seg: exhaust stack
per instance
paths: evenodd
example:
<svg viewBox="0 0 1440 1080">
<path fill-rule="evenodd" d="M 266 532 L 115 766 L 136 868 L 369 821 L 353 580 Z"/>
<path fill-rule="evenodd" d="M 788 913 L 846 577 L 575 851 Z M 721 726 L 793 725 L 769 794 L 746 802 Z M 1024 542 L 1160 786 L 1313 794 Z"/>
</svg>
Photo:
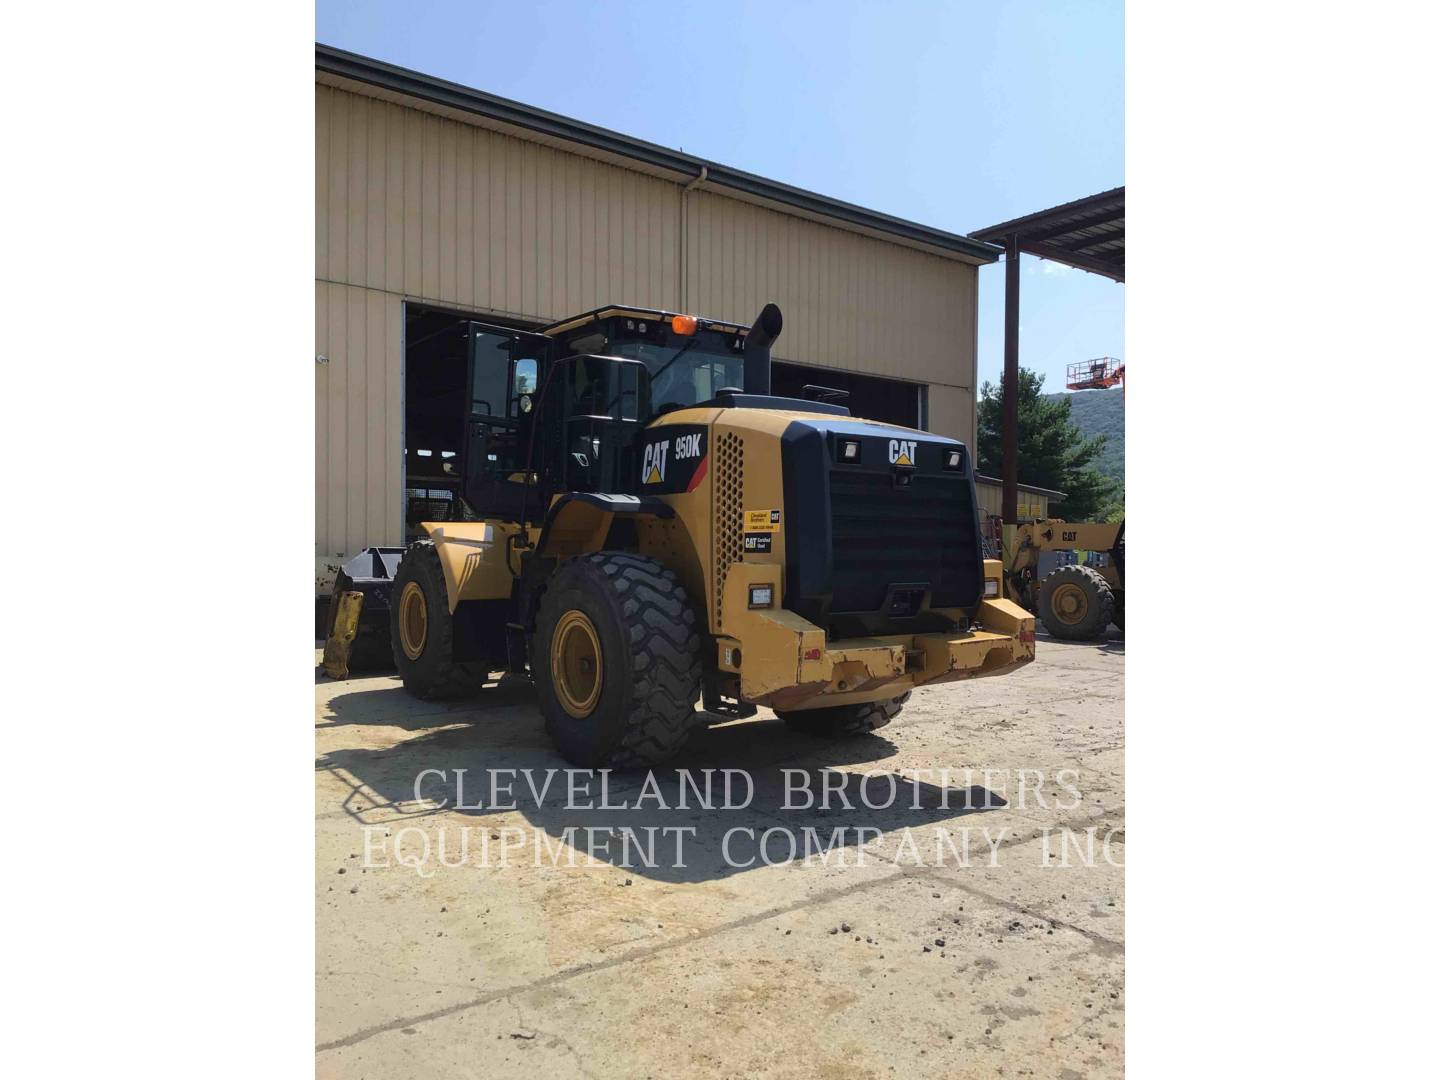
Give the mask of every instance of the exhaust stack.
<svg viewBox="0 0 1440 1080">
<path fill-rule="evenodd" d="M 775 303 L 767 303 L 760 313 L 745 339 L 744 366 L 744 393 L 769 395 L 771 386 L 771 345 L 780 336 L 783 326 L 782 312 Z"/>
</svg>

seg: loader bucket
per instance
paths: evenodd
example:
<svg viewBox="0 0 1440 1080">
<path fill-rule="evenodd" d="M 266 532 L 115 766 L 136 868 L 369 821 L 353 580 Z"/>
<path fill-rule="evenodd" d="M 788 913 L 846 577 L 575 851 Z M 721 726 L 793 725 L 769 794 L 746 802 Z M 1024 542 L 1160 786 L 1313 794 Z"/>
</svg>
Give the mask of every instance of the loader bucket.
<svg viewBox="0 0 1440 1080">
<path fill-rule="evenodd" d="M 354 638 L 348 650 L 347 665 L 350 671 L 384 671 L 393 667 L 390 646 L 390 600 L 394 575 L 405 549 L 400 547 L 368 547 L 345 562 L 338 573 L 333 590 L 326 627 L 327 651 L 334 632 L 342 598 L 348 593 L 360 593 L 361 606 Z"/>
</svg>

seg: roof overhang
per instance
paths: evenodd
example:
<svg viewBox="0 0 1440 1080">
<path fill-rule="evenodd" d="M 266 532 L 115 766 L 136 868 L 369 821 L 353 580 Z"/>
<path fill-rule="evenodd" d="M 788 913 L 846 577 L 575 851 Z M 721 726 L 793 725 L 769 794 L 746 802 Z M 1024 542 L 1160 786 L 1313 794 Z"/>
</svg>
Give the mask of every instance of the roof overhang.
<svg viewBox="0 0 1440 1080">
<path fill-rule="evenodd" d="M 415 107 L 462 122 L 553 146 L 599 160 L 877 238 L 976 265 L 995 262 L 1002 250 L 979 239 L 946 232 L 794 187 L 577 120 L 400 67 L 316 43 L 316 82 Z"/>
<path fill-rule="evenodd" d="M 1014 239 L 1022 252 L 1102 275 L 1118 282 L 1125 281 L 1125 187 L 1114 189 L 973 232 L 971 238 L 1003 245 Z"/>
</svg>

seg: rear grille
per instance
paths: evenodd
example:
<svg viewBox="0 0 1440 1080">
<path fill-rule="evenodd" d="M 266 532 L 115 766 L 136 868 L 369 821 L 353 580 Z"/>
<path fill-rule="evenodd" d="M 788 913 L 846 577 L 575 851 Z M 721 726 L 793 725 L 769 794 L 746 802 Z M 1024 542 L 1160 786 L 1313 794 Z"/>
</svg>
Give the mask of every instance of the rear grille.
<svg viewBox="0 0 1440 1080">
<path fill-rule="evenodd" d="M 712 490 L 714 591 L 714 607 L 717 630 L 723 627 L 723 594 L 729 566 L 743 558 L 742 517 L 744 482 L 744 440 L 733 433 L 725 433 L 716 441 L 716 464 Z"/>
<path fill-rule="evenodd" d="M 881 608 L 892 585 L 927 583 L 931 590 L 930 607 L 968 607 L 978 601 L 980 553 L 976 549 L 975 515 L 968 484 L 962 476 L 913 475 L 907 487 L 896 487 L 892 473 L 835 469 L 830 472 L 832 536 L 832 612 L 873 612 Z"/>
</svg>

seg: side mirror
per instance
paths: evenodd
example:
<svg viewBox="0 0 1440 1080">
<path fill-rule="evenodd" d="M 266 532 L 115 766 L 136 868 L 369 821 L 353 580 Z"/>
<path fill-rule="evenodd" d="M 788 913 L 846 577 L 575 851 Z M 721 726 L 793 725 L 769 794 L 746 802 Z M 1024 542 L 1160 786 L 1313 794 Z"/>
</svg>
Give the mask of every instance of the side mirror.
<svg viewBox="0 0 1440 1080">
<path fill-rule="evenodd" d="M 529 412 L 534 405 L 533 396 L 537 388 L 538 370 L 538 363 L 534 358 L 524 357 L 513 361 L 511 408 L 517 411 L 511 413 L 513 419 L 518 413 Z"/>
</svg>

